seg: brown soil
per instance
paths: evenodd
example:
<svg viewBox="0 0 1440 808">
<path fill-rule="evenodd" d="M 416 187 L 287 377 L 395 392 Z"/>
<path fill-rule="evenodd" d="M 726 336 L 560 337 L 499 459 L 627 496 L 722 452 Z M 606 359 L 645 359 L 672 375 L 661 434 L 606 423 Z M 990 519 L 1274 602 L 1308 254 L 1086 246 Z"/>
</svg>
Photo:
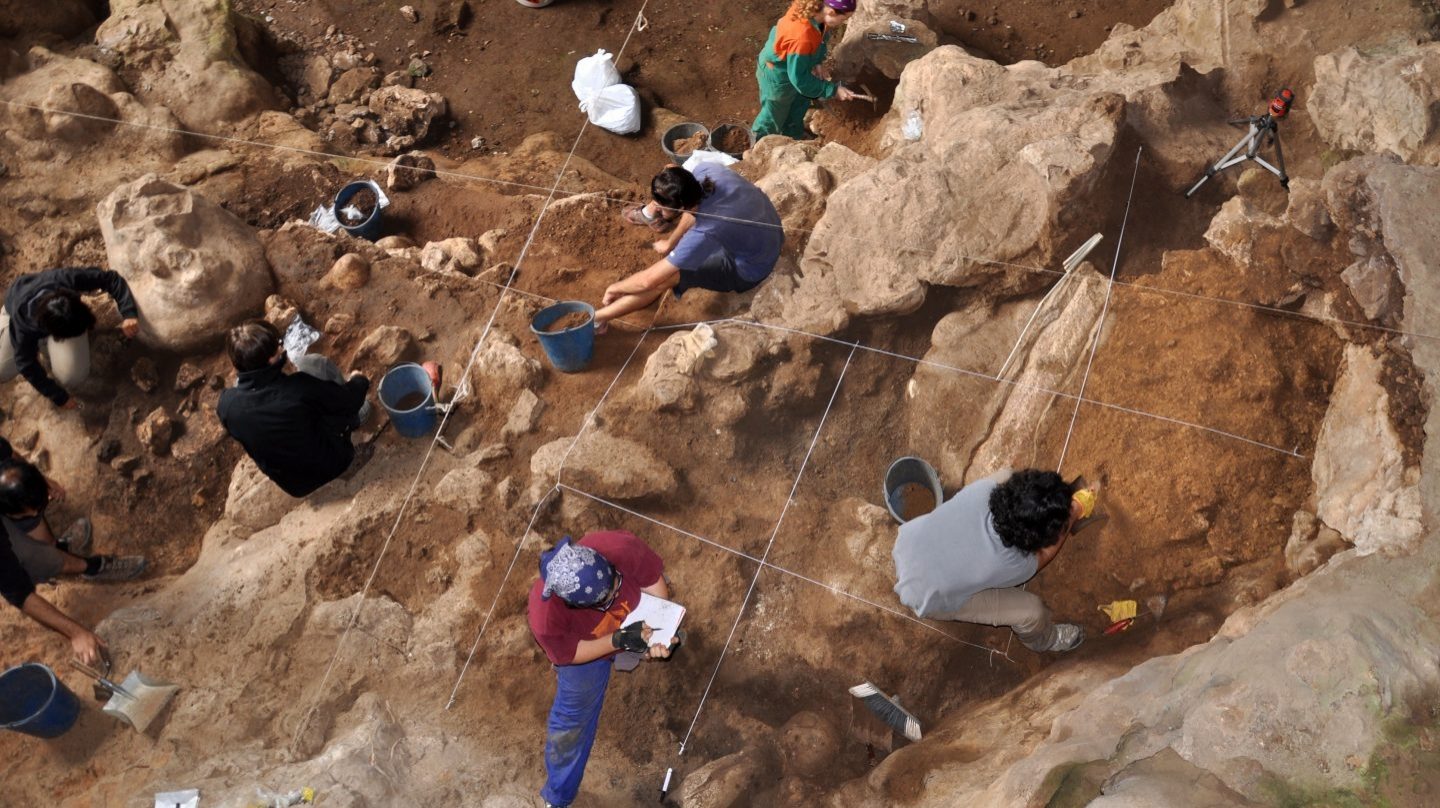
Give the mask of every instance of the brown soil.
<svg viewBox="0 0 1440 808">
<path fill-rule="evenodd" d="M 684 156 L 689 155 L 698 150 L 705 149 L 708 143 L 708 135 L 703 132 L 697 132 L 689 137 L 678 140 L 673 143 L 672 150 L 678 155 Z"/>
<path fill-rule="evenodd" d="M 936 506 L 934 494 L 928 486 L 917 483 L 907 483 L 902 485 L 891 494 L 891 505 L 907 523 L 933 510 Z"/>
<path fill-rule="evenodd" d="M 424 402 L 426 397 L 423 393 L 417 391 L 409 393 L 402 397 L 394 406 L 396 410 L 404 412 L 412 410 L 418 407 Z"/>
<path fill-rule="evenodd" d="M 737 128 L 729 128 L 714 145 L 719 150 L 738 157 L 751 146 L 749 135 L 745 130 Z"/>
<path fill-rule="evenodd" d="M 591 315 L 583 311 L 576 311 L 565 314 L 553 322 L 545 329 L 549 332 L 554 333 L 566 331 L 570 329 L 579 327 L 584 325 L 591 321 Z"/>
<path fill-rule="evenodd" d="M 416 613 L 454 587 L 458 540 L 478 532 L 487 537 L 452 640 L 454 660 L 462 661 L 493 597 L 497 611 L 452 710 L 438 710 L 452 685 L 411 668 L 408 652 L 380 642 L 373 659 L 351 650 L 356 677 L 321 704 L 322 726 L 331 726 L 365 691 L 432 719 L 434 729 L 494 754 L 465 784 L 535 786 L 552 675 L 524 629 L 525 596 L 541 544 L 594 529 L 629 528 L 658 549 L 689 616 L 690 640 L 671 664 L 647 666 L 612 683 L 582 799 L 606 807 L 648 802 L 668 765 L 681 777 L 807 708 L 846 728 L 854 705 L 844 688 L 870 678 L 932 726 L 1051 664 L 984 626 L 918 623 L 895 602 L 889 552 L 895 530 L 887 517 L 867 534 L 860 511 L 878 505 L 886 463 L 932 446 L 910 444 L 907 420 L 905 394 L 915 363 L 802 336 L 786 337 L 754 377 L 727 391 L 756 406 L 734 426 L 717 431 L 708 415 L 665 412 L 640 417 L 608 391 L 632 389 L 666 334 L 615 330 L 600 339 L 588 373 L 546 373 L 535 392 L 547 405 L 534 431 L 504 441 L 508 456 L 485 462 L 490 485 L 523 485 L 538 447 L 596 426 L 651 447 L 678 471 L 677 495 L 633 504 L 643 518 L 567 493 L 551 493 L 535 519 L 520 500 L 462 511 L 429 503 L 403 518 L 370 590 Z M 1139 661 L 1207 638 L 1228 613 L 1280 586 L 1290 517 L 1311 493 L 1307 461 L 1211 433 L 1088 403 L 1081 407 L 1064 468 L 1104 485 L 1100 506 L 1111 522 L 1081 536 L 1032 584 L 1061 619 L 1083 623 L 1094 637 L 1076 658 Z M 525 355 L 544 362 L 528 325 L 538 310 L 557 298 L 598 301 L 607 285 L 655 261 L 650 232 L 619 221 L 626 186 L 553 208 L 529 237 L 544 190 L 434 181 L 395 195 L 386 226 L 420 242 L 505 228 L 496 260 L 522 267 L 503 303 L 494 284 L 386 266 L 361 295 L 333 295 L 319 281 L 337 255 L 271 248 L 281 295 L 299 302 L 308 322 L 353 321 L 315 346 L 342 365 L 374 325 L 401 323 L 415 332 L 426 357 L 462 368 L 492 311 L 497 333 L 516 335 Z M 455 124 L 433 141 L 445 155 L 491 159 L 486 174 L 547 189 L 560 166 L 505 158 L 527 135 L 545 130 L 625 183 L 646 180 L 663 158 L 653 120 L 637 138 L 621 138 L 582 124 L 567 83 L 579 55 L 623 44 L 640 0 L 598 6 L 569 1 L 538 11 L 492 0 L 459 37 L 401 24 L 391 3 L 240 1 L 240 9 L 271 15 L 273 32 L 313 44 L 329 24 L 367 43 L 383 71 L 403 68 L 410 52 L 430 49 L 433 73 L 417 85 L 447 95 Z M 1326 327 L 1119 286 L 1085 397 L 1213 427 L 1308 454 L 1334 379 L 1340 344 Z M 239 448 L 226 439 L 190 456 L 149 457 L 138 445 L 133 426 L 157 405 L 214 426 L 215 385 L 173 393 L 179 358 L 156 357 L 161 387 L 145 395 L 126 379 L 142 348 L 102 332 L 95 338 L 96 389 L 79 415 L 99 454 L 139 455 L 139 471 L 121 472 L 102 462 L 91 501 L 64 503 L 58 522 L 86 512 L 96 521 L 97 550 L 148 553 L 155 571 L 134 585 L 59 588 L 70 612 L 87 623 L 160 588 L 198 559 L 201 535 L 218 520 Z M 197 699 L 176 708 L 210 713 L 212 693 L 253 657 L 274 663 L 250 685 L 264 709 L 221 704 L 226 733 L 200 741 L 157 733 L 162 743 L 83 724 L 58 755 L 38 755 L 17 736 L 0 739 L 16 803 L 132 803 L 141 786 L 215 769 L 208 759 L 241 744 L 274 750 L 286 744 L 334 645 L 297 650 L 298 626 L 236 646 L 216 635 L 177 639 L 215 657 L 208 666 L 178 670 Z M 649 5 L 650 31 L 636 35 L 620 61 L 627 83 L 686 117 L 748 119 L 754 112 L 754 57 L 780 6 Z M 1241 274 L 1200 248 L 1200 234 L 1219 197 L 1181 221 L 1163 183 L 1141 183 L 1136 207 L 1164 213 L 1130 223 L 1123 278 L 1194 293 L 1267 300 L 1288 290 L 1286 271 L 1315 259 L 1304 247 L 1276 249 L 1273 273 Z M 947 34 L 1009 62 L 1033 54 L 1060 62 L 1097 44 L 1114 23 L 1144 24 L 1164 3 L 1079 1 L 1061 7 L 1035 2 L 989 7 L 940 6 Z M 273 228 L 329 199 L 349 175 L 333 162 L 299 173 L 260 157 L 196 185 L 256 227 Z M 399 508 L 396 502 L 356 525 L 303 576 L 306 597 L 344 599 L 364 588 Z M 966 301 L 967 291 L 938 289 L 908 318 L 857 324 L 847 336 L 913 357 L 923 354 L 936 320 Z M 894 86 L 866 80 L 881 103 L 830 104 L 819 114 L 835 137 L 868 154 Z M 498 442 L 515 391 L 486 389 L 452 415 L 444 436 Z M 428 447 L 385 431 L 359 478 L 403 489 Z M 90 199 L 59 200 L 45 215 L 73 217 L 76 229 L 53 264 L 104 261 Z M 1171 599 L 1163 619 L 1105 639 L 1097 603 L 1163 594 Z M 694 292 L 661 305 L 658 322 L 679 323 L 743 313 L 751 297 Z M 63 645 L 5 610 L 0 629 L 14 657 L 61 659 Z M 1060 397 L 1035 429 L 1034 464 L 1055 464 L 1075 405 Z M 835 756 L 831 783 L 866 773 L 876 751 L 848 735 Z M 1392 406 L 1424 412 L 1402 362 L 1391 372 Z M 426 491 L 465 459 L 475 445 L 438 455 L 422 481 Z M 125 652 L 163 669 L 176 652 L 159 639 Z M 0 282 L 43 267 L 37 251 L 8 256 Z M 7 407 L 0 430 L 26 452 L 25 428 Z M 96 781 L 128 770 L 136 787 L 96 794 Z M 23 235 L 29 221 L 0 209 L 4 241 Z M 344 508 L 345 489 L 326 489 L 310 500 L 314 508 Z M 1117 170 L 1100 191 L 1110 211 L 1129 175 Z M 219 351 L 197 358 L 213 378 L 230 375 Z M 782 804 L 768 782 L 753 794 L 753 804 Z M 1161 272 L 1162 252 L 1192 248 Z M 716 328 L 722 342 L 746 325 Z M 978 398 L 989 383 L 970 378 Z"/>
<path fill-rule="evenodd" d="M 345 224 L 356 225 L 366 222 L 373 213 L 378 203 L 378 199 L 373 191 L 367 188 L 356 192 L 336 213 Z"/>
</svg>

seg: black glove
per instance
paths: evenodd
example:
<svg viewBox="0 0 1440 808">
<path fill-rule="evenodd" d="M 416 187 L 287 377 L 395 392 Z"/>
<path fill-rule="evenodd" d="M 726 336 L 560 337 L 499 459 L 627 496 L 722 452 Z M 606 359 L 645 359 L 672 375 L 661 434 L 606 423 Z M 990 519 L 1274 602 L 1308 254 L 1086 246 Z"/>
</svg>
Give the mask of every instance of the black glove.
<svg viewBox="0 0 1440 808">
<path fill-rule="evenodd" d="M 611 637 L 612 646 L 620 650 L 641 653 L 648 652 L 648 646 L 643 636 L 644 622 L 636 622 L 614 632 Z"/>
</svg>

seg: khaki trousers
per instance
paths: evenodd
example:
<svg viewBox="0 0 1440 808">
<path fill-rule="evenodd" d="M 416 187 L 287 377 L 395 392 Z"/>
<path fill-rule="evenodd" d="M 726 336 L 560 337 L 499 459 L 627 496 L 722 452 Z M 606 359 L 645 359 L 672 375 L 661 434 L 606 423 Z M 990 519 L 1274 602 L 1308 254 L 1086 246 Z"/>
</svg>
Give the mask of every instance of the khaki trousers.
<svg viewBox="0 0 1440 808">
<path fill-rule="evenodd" d="M 51 376 L 63 387 L 68 388 L 81 382 L 88 377 L 90 370 L 90 353 L 87 335 L 82 335 L 64 340 L 43 339 L 40 343 L 41 352 L 48 365 Z M 8 330 L 10 318 L 7 311 L 0 307 L 0 382 L 8 382 L 19 374 L 15 358 L 15 347 L 10 339 Z"/>
<path fill-rule="evenodd" d="M 1050 612 L 1039 596 L 1017 587 L 982 590 L 975 594 L 958 610 L 951 613 L 931 615 L 931 619 L 1010 627 L 1022 644 L 1034 651 L 1041 652 L 1048 650 L 1055 640 L 1055 631 Z"/>
</svg>

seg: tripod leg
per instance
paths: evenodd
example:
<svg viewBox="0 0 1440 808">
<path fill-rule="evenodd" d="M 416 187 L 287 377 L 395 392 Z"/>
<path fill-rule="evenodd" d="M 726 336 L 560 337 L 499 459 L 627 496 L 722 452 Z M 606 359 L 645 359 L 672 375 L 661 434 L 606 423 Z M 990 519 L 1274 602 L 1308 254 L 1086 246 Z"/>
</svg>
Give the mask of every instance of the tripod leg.
<svg viewBox="0 0 1440 808">
<path fill-rule="evenodd" d="M 1283 154 L 1283 149 L 1278 129 L 1276 129 L 1273 136 L 1276 153 L 1277 162 L 1279 170 L 1278 174 L 1281 186 L 1288 191 L 1289 178 L 1286 172 Z"/>
<path fill-rule="evenodd" d="M 1221 170 L 1227 167 L 1232 158 L 1243 150 L 1247 148 L 1254 138 L 1254 129 L 1252 125 L 1251 132 L 1244 137 L 1212 166 L 1207 166 L 1204 173 L 1197 181 L 1185 194 L 1185 198 L 1190 198 L 1209 179 Z"/>
</svg>

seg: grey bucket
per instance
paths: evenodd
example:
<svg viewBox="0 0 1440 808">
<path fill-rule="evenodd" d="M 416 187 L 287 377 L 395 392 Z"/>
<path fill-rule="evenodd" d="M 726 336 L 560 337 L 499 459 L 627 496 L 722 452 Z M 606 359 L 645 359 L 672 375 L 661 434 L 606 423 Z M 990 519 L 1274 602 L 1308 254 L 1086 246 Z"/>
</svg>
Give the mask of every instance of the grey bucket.
<svg viewBox="0 0 1440 808">
<path fill-rule="evenodd" d="M 888 469 L 883 480 L 883 494 L 885 505 L 891 516 L 898 522 L 902 524 L 908 521 L 902 516 L 903 508 L 899 496 L 900 489 L 905 485 L 913 483 L 929 488 L 934 497 L 935 508 L 943 501 L 943 491 L 937 472 L 922 458 L 907 456 L 895 460 Z"/>
<path fill-rule="evenodd" d="M 723 152 L 735 158 L 741 160 L 744 151 L 754 147 L 755 143 L 754 132 L 747 126 L 731 123 L 726 123 L 718 126 L 713 130 L 710 137 L 713 149 L 720 150 L 719 145 L 730 131 L 737 130 L 745 133 L 747 140 L 747 147 L 738 152 Z"/>
<path fill-rule="evenodd" d="M 681 140 L 688 138 L 699 132 L 704 132 L 707 137 L 707 146 L 710 130 L 702 124 L 691 122 L 685 122 L 670 127 L 662 136 L 661 141 L 662 149 L 669 158 L 677 164 L 683 164 L 690 155 L 679 155 L 673 149 L 674 144 Z"/>
</svg>

